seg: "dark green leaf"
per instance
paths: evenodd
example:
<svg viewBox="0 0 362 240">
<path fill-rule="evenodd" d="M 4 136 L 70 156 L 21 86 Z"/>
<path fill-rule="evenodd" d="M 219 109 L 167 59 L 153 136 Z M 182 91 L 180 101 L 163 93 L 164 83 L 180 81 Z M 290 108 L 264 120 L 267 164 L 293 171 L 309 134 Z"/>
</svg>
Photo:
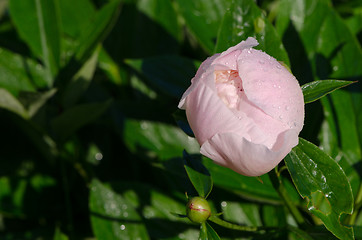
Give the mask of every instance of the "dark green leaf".
<svg viewBox="0 0 362 240">
<path fill-rule="evenodd" d="M 96 12 L 94 6 L 90 0 L 79 0 L 75 1 L 71 0 L 60 0 L 59 5 L 61 18 L 62 28 L 65 33 L 77 39 L 86 28 L 92 20 Z"/>
<path fill-rule="evenodd" d="M 38 88 L 42 88 L 47 87 L 51 84 L 45 79 L 45 72 L 43 67 L 39 64 L 32 60 L 11 52 L 4 49 L 0 49 L 0 87 L 6 89 L 10 92 L 16 96 L 22 91 L 29 91 L 34 92 Z"/>
<path fill-rule="evenodd" d="M 305 103 L 309 103 L 315 101 L 332 92 L 338 89 L 349 85 L 350 84 L 354 83 L 350 81 L 336 80 L 318 80 L 305 84 L 301 87 L 303 92 L 304 97 L 304 101 Z"/>
<path fill-rule="evenodd" d="M 351 214 L 353 210 L 353 197 L 351 187 L 345 174 L 339 165 L 335 161 L 316 146 L 301 138 L 298 146 L 294 148 L 285 159 L 286 164 L 296 187 L 301 196 L 308 199 L 308 210 L 315 215 L 320 218 L 328 230 L 341 239 L 354 239 L 352 228 L 343 226 L 339 219 L 343 213 Z"/>
<path fill-rule="evenodd" d="M 186 58 L 182 58 L 177 56 L 159 56 L 155 57 L 152 57 L 140 60 L 127 60 L 126 63 L 130 65 L 134 69 L 145 77 L 146 83 L 160 91 L 173 97 L 180 99 L 183 93 L 191 84 L 191 80 L 194 76 L 196 72 L 196 64 L 191 60 Z"/>
<path fill-rule="evenodd" d="M 69 239 L 68 236 L 67 237 L 64 233 L 63 234 L 59 228 L 56 228 L 53 240 L 67 240 Z"/>
<path fill-rule="evenodd" d="M 68 85 L 62 94 L 63 102 L 64 107 L 67 108 L 75 104 L 77 101 L 88 88 L 89 85 L 93 77 L 94 73 L 96 69 L 99 50 L 98 48 L 93 54 L 85 63 L 81 68 L 73 77 L 68 84 Z"/>
<path fill-rule="evenodd" d="M 137 230 L 140 230 L 142 235 L 146 227 L 149 236 L 141 239 L 172 239 L 176 240 L 181 238 L 188 239 L 196 239 L 199 233 L 187 218 L 181 218 L 172 213 L 185 213 L 185 203 L 181 203 L 173 198 L 171 192 L 165 194 L 157 190 L 152 185 L 132 182 L 117 182 L 110 184 L 111 188 L 106 186 L 95 179 L 91 186 L 101 185 L 101 187 L 97 187 L 97 192 L 92 192 L 90 201 L 96 202 L 102 199 L 103 205 L 99 202 L 100 211 L 109 216 L 115 217 L 117 219 L 108 218 L 104 218 L 101 225 L 94 226 L 98 231 L 102 230 L 101 228 L 111 224 L 116 225 L 118 219 L 119 226 L 124 225 L 126 230 L 129 226 L 129 232 L 122 232 L 122 239 L 137 239 Z M 104 212 L 105 206 L 115 206 L 115 211 L 109 214 Z M 92 216 L 92 224 L 99 223 L 95 219 L 101 220 L 102 216 L 94 214 Z M 138 217 L 133 214 L 136 209 Z M 118 230 L 114 228 L 113 233 L 116 233 Z M 141 221 L 141 213 L 143 217 Z M 106 196 L 107 192 L 110 195 Z"/>
<path fill-rule="evenodd" d="M 244 197 L 244 198 L 251 199 L 254 201 L 266 202 L 271 203 L 280 203 L 280 199 L 278 193 L 274 189 L 267 174 L 262 176 L 261 175 L 262 183 L 257 178 L 253 177 L 247 177 L 239 174 L 227 168 L 219 166 L 212 161 L 213 160 L 205 159 L 203 162 L 206 167 L 212 176 L 214 185 L 231 191 Z"/>
<path fill-rule="evenodd" d="M 194 158 L 191 156 L 185 151 L 184 152 L 184 166 L 188 176 L 191 182 L 198 193 L 201 197 L 205 198 L 209 195 L 211 191 L 213 186 L 213 182 L 209 172 L 208 171 L 199 159 Z"/>
<path fill-rule="evenodd" d="M 11 16 L 20 35 L 27 43 L 36 55 L 40 56 L 46 68 L 46 77 L 48 84 L 52 84 L 54 78 L 58 72 L 60 60 L 60 22 L 58 5 L 57 1 L 39 0 L 30 0 L 25 2 L 20 0 L 11 0 L 9 4 Z"/>
<path fill-rule="evenodd" d="M 233 46 L 253 35 L 260 42 L 258 47 L 278 60 L 283 62 L 287 65 L 289 65 L 289 61 L 288 56 L 275 29 L 255 3 L 253 0 L 235 0 L 224 16 L 219 30 L 216 47 L 214 52 L 221 52 L 232 46 Z"/>
<path fill-rule="evenodd" d="M 148 17 L 159 24 L 163 28 L 175 39 L 179 42 L 182 36 L 182 32 L 181 27 L 178 21 L 176 12 L 175 12 L 172 1 L 146 0 L 148 1 L 138 1 L 137 4 L 138 9 Z"/>
<path fill-rule="evenodd" d="M 165 160 L 174 157 L 180 156 L 185 148 L 189 153 L 194 153 L 199 152 L 199 146 L 197 142 L 194 138 L 189 137 L 181 130 L 177 127 L 167 124 L 158 123 L 149 121 L 145 121 L 127 120 L 125 124 L 124 137 L 126 143 L 129 148 L 136 153 L 144 150 L 155 153 L 161 160 Z"/>
<path fill-rule="evenodd" d="M 145 240 L 150 239 L 145 226 L 140 215 L 129 200 L 118 194 L 108 187 L 107 187 L 97 180 L 93 180 L 90 187 L 89 207 L 91 216 L 91 222 L 95 236 L 99 239 L 110 239 L 131 240 L 140 238 Z"/>
<path fill-rule="evenodd" d="M 75 59 L 81 63 L 88 59 L 92 55 L 98 44 L 102 42 L 106 37 L 110 31 L 113 27 L 116 20 L 117 20 L 120 9 L 120 0 L 111 1 L 100 10 L 95 16 L 95 20 L 91 22 L 81 36 L 79 42 L 78 49 L 76 50 Z"/>
<path fill-rule="evenodd" d="M 19 97 L 19 98 L 27 110 L 29 115 L 29 117 L 33 117 L 38 111 L 50 98 L 54 96 L 54 94 L 58 91 L 55 89 L 51 89 L 51 90 L 44 92 L 35 92 L 37 93 L 29 92 L 22 92 Z"/>
<path fill-rule="evenodd" d="M 230 5 L 231 1 L 229 0 L 225 1 L 221 0 L 210 0 L 190 1 L 178 0 L 178 5 L 185 20 L 187 26 L 192 33 L 197 39 L 201 45 L 209 54 L 213 53 L 215 45 L 215 41 L 217 36 L 218 29 L 223 16 L 226 10 Z"/>
<path fill-rule="evenodd" d="M 68 109 L 59 116 L 52 120 L 51 124 L 54 132 L 56 136 L 62 141 L 73 134 L 77 130 L 87 124 L 95 120 L 101 116 L 108 108 L 113 100 L 109 100 L 101 103 L 93 103 L 78 105 Z"/>
<path fill-rule="evenodd" d="M 10 93 L 5 89 L 0 88 L 0 108 L 6 109 L 12 112 L 17 114 L 25 119 L 29 117 L 27 112 L 22 104 Z"/>
</svg>

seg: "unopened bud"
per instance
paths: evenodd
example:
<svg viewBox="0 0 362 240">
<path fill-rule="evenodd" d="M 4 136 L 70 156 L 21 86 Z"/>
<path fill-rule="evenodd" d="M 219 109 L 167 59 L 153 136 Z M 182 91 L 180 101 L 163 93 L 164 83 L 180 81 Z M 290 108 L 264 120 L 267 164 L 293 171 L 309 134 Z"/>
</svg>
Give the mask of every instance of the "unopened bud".
<svg viewBox="0 0 362 240">
<path fill-rule="evenodd" d="M 207 200 L 201 197 L 194 197 L 188 201 L 186 208 L 186 212 L 187 216 L 192 222 L 197 223 L 202 223 L 206 221 L 210 216 L 211 214 L 211 210 Z"/>
</svg>

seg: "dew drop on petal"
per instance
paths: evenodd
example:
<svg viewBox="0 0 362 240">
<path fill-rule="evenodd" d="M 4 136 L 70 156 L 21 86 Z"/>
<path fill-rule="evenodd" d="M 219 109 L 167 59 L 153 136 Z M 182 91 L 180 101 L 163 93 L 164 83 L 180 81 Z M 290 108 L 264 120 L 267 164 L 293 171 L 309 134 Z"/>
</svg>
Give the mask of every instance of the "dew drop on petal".
<svg viewBox="0 0 362 240">
<path fill-rule="evenodd" d="M 264 64 L 266 62 L 263 60 L 259 60 L 260 65 L 261 64 Z"/>
<path fill-rule="evenodd" d="M 126 228 L 126 226 L 122 224 L 120 227 L 120 230 L 125 230 Z"/>
<path fill-rule="evenodd" d="M 221 204 L 222 207 L 226 207 L 227 206 L 227 202 L 226 201 L 222 201 Z"/>
</svg>

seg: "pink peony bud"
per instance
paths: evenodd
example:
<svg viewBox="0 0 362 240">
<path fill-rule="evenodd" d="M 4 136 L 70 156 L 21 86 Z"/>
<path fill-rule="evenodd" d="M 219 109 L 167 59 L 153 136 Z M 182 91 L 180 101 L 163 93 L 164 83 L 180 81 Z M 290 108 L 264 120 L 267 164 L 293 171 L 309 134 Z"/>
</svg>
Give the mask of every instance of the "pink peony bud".
<svg viewBox="0 0 362 240">
<path fill-rule="evenodd" d="M 200 153 L 212 159 L 219 164 L 246 176 L 259 176 L 272 170 L 298 143 L 298 135 L 302 129 L 304 120 L 304 100 L 302 92 L 297 80 L 288 70 L 275 59 L 262 51 L 253 49 L 258 43 L 254 38 L 250 37 L 246 40 L 220 54 L 215 54 L 204 61 L 191 81 L 191 85 L 183 95 L 178 108 L 185 109 L 188 121 L 201 147 Z"/>
</svg>

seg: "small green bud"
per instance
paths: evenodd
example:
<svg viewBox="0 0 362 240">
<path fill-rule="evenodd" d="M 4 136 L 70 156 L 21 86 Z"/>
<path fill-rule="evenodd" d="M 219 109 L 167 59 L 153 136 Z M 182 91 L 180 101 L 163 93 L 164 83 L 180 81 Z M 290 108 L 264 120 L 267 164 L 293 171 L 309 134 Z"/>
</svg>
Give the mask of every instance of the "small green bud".
<svg viewBox="0 0 362 240">
<path fill-rule="evenodd" d="M 186 212 L 187 216 L 192 222 L 197 223 L 202 223 L 206 221 L 210 216 L 211 214 L 211 210 L 207 200 L 201 197 L 192 197 L 194 198 L 190 199 L 186 206 Z"/>
</svg>

